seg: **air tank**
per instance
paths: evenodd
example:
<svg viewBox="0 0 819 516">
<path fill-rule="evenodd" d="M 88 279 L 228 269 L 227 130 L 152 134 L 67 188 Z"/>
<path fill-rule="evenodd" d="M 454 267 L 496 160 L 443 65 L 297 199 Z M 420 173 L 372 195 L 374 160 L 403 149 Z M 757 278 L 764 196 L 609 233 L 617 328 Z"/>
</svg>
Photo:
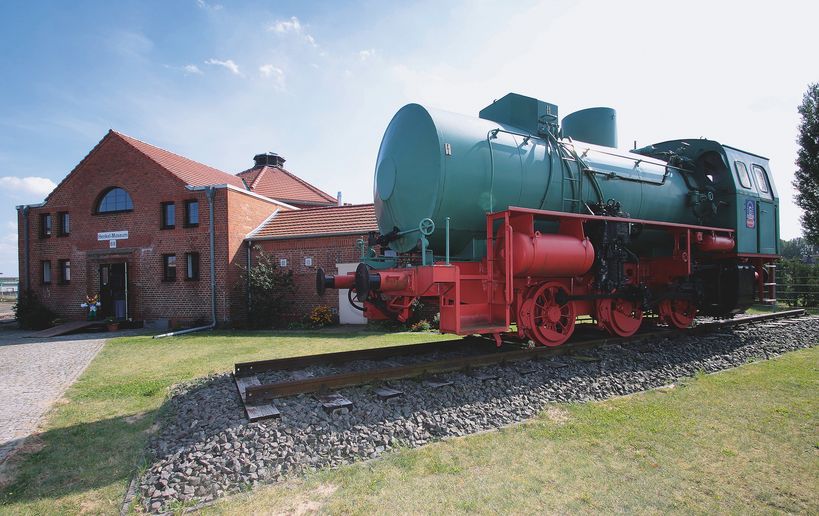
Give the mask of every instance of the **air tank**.
<svg viewBox="0 0 819 516">
<path fill-rule="evenodd" d="M 377 158 L 374 183 L 374 204 L 380 232 L 384 235 L 394 232 L 401 235 L 389 244 L 396 252 L 407 252 L 417 248 L 421 234 L 415 230 L 423 219 L 432 218 L 437 228 L 428 238 L 430 248 L 439 255 L 444 253 L 446 217 L 450 219 L 450 249 L 454 257 L 466 259 L 479 255 L 486 232 L 486 213 L 504 210 L 511 206 L 549 210 L 589 213 L 584 204 L 616 199 L 631 217 L 686 223 L 697 222 L 686 202 L 687 187 L 676 171 L 666 169 L 664 162 L 647 157 L 576 141 L 564 141 L 564 151 L 558 151 L 557 142 L 547 131 L 556 133 L 557 106 L 516 94 L 509 94 L 481 111 L 483 119 L 432 109 L 416 104 L 406 105 L 397 112 L 386 129 Z M 595 174 L 581 173 L 573 154 Z"/>
</svg>

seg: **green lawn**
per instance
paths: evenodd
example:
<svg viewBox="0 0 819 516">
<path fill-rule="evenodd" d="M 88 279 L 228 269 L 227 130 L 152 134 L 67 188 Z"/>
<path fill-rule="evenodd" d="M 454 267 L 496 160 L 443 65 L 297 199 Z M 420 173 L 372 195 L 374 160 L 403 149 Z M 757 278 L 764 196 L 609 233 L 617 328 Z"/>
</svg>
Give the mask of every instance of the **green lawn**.
<svg viewBox="0 0 819 516">
<path fill-rule="evenodd" d="M 807 314 L 815 315 L 819 314 L 819 308 L 815 307 L 807 307 L 807 308 L 795 306 L 791 307 L 784 303 L 778 303 L 775 308 L 770 305 L 755 305 L 746 310 L 746 313 L 752 315 L 769 313 L 800 309 L 804 309 Z"/>
<path fill-rule="evenodd" d="M 50 413 L 42 433 L 34 444 L 42 449 L 28 456 L 16 468 L 16 481 L 0 490 L 0 512 L 45 514 L 87 512 L 108 514 L 118 512 L 122 498 L 155 420 L 157 411 L 165 401 L 170 385 L 208 374 L 232 370 L 234 362 L 413 343 L 450 338 L 429 333 L 399 334 L 323 330 L 296 333 L 218 332 L 211 334 L 204 333 L 155 340 L 149 337 L 118 338 L 108 342 L 85 372 Z"/>
<path fill-rule="evenodd" d="M 323 472 L 225 500 L 204 512 L 233 514 L 318 510 L 329 513 L 380 514 L 415 513 L 502 513 L 531 514 L 554 513 L 726 513 L 747 514 L 789 512 L 818 514 L 819 506 L 819 349 L 813 348 L 722 373 L 694 378 L 670 388 L 594 403 L 549 407 L 536 421 L 498 431 L 431 444 L 423 448 L 388 454 L 384 459 Z"/>
<path fill-rule="evenodd" d="M 367 513 L 428 512 L 669 512 L 819 512 L 819 386 L 819 351 L 815 348 L 715 375 L 697 377 L 668 389 L 597 403 L 549 407 L 537 421 L 503 430 L 387 454 L 383 459 L 318 473 L 225 500 L 207 511 L 221 513 L 312 511 Z M 111 341 L 48 417 L 41 439 L 42 449 L 27 456 L 17 467 L 17 480 L 0 493 L 0 513 L 115 513 L 170 384 L 230 368 L 237 361 L 427 341 L 431 334 L 388 335 L 368 333 L 247 334 L 220 332 L 167 339 L 131 338 Z"/>
</svg>

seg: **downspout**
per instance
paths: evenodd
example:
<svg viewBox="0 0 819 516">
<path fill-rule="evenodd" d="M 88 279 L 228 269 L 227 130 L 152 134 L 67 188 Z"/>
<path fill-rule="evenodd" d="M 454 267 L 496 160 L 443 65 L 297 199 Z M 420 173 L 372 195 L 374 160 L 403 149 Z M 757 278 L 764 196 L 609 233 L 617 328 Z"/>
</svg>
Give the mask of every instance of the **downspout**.
<svg viewBox="0 0 819 516">
<path fill-rule="evenodd" d="M 25 287 L 26 291 L 30 290 L 30 234 L 29 236 L 30 228 L 29 212 L 30 208 L 28 206 L 24 206 L 21 211 L 24 218 L 24 260 L 25 282 Z M 20 295 L 20 292 L 18 292 L 18 299 Z"/>
<path fill-rule="evenodd" d="M 252 265 L 252 248 L 253 244 L 252 240 L 248 240 L 247 243 L 246 270 L 246 283 L 247 313 L 247 320 L 250 324 L 250 315 L 252 308 L 252 295 L 250 285 L 250 272 Z"/>
<path fill-rule="evenodd" d="M 215 254 L 215 239 L 214 216 L 214 208 L 215 188 L 209 186 L 204 189 L 208 200 L 209 214 L 209 242 L 211 297 L 211 315 L 212 321 L 210 325 L 170 332 L 153 336 L 153 339 L 161 338 L 214 329 L 217 325 L 216 304 Z"/>
<path fill-rule="evenodd" d="M 214 215 L 214 207 L 215 189 L 211 186 L 206 188 L 206 195 L 208 199 L 209 209 L 209 227 L 210 249 L 210 270 L 211 292 L 211 315 L 212 317 L 211 328 L 215 328 L 217 324 L 216 299 L 215 255 L 215 238 Z"/>
</svg>

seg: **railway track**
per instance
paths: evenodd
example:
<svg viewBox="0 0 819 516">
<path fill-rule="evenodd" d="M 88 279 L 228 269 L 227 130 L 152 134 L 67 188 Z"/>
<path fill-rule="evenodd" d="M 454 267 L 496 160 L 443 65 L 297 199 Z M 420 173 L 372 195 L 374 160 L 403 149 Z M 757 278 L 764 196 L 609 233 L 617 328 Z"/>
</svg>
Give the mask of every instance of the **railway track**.
<svg viewBox="0 0 819 516">
<path fill-rule="evenodd" d="M 806 315 L 804 309 L 779 312 L 703 323 L 684 330 L 655 327 L 629 337 L 578 338 L 558 347 L 520 348 L 520 342 L 496 348 L 492 340 L 472 335 L 459 340 L 433 342 L 410 345 L 311 355 L 289 358 L 237 363 L 234 368 L 234 379 L 248 418 L 252 421 L 281 415 L 273 400 L 282 397 L 305 393 L 316 393 L 316 398 L 328 411 L 348 406 L 352 403 L 333 391 L 342 388 L 414 377 L 422 377 L 459 370 L 467 370 L 480 379 L 488 380 L 493 377 L 473 370 L 485 366 L 538 359 L 547 360 L 608 344 L 631 344 L 661 337 L 695 335 L 731 327 L 779 320 L 788 323 L 800 320 Z M 300 370 L 308 367 L 347 364 L 358 361 L 389 362 L 390 359 L 407 356 L 430 355 L 437 353 L 456 355 L 408 364 L 390 364 L 359 370 L 324 375 L 292 378 L 263 384 L 256 375 L 267 373 Z M 375 394 L 383 399 L 401 395 L 401 392 L 383 384 L 374 388 Z M 427 384 L 433 388 L 448 384 L 431 379 Z"/>
</svg>

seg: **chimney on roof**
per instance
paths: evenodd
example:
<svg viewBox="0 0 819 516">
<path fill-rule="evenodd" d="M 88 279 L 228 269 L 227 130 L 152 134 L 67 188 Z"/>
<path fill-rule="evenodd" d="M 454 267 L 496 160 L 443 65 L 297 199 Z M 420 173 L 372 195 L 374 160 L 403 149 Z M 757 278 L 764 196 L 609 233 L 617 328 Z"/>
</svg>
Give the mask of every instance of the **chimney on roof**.
<svg viewBox="0 0 819 516">
<path fill-rule="evenodd" d="M 343 206 L 342 199 L 342 192 L 340 191 L 338 191 L 337 198 L 337 206 Z"/>
<path fill-rule="evenodd" d="M 255 164 L 254 168 L 258 168 L 266 166 L 269 166 L 282 168 L 284 163 L 286 160 L 281 156 L 273 152 L 266 152 L 268 153 L 258 154 L 254 156 L 254 160 Z"/>
</svg>

